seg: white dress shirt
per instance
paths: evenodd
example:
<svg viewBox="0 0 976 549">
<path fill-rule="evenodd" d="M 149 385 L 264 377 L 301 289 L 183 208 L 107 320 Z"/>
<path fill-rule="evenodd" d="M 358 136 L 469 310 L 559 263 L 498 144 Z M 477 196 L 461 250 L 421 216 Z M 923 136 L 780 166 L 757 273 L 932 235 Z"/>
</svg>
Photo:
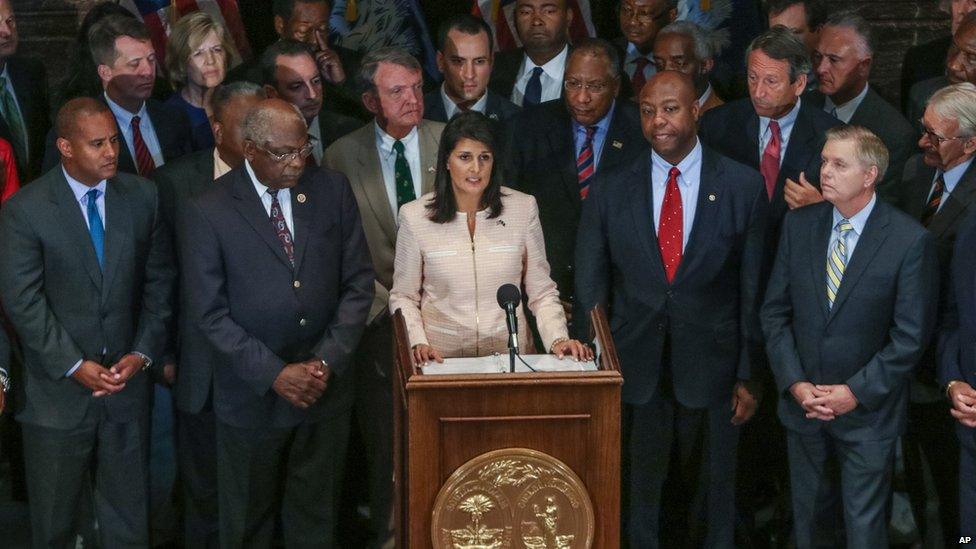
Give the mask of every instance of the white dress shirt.
<svg viewBox="0 0 976 549">
<path fill-rule="evenodd" d="M 322 158 L 324 153 L 321 135 L 320 119 L 320 115 L 317 114 L 308 125 L 308 135 L 313 138 L 310 141 L 313 147 L 312 150 L 312 155 L 317 165 L 322 166 Z"/>
<path fill-rule="evenodd" d="M 454 102 L 448 95 L 445 90 L 445 83 L 440 88 L 440 95 L 445 111 L 447 120 L 450 120 L 461 111 Z M 486 114 L 487 100 L 487 88 L 485 92 L 468 110 Z"/>
<path fill-rule="evenodd" d="M 214 164 L 214 180 L 215 180 L 231 171 L 232 169 L 220 156 L 218 150 L 215 148 L 213 152 Z"/>
<path fill-rule="evenodd" d="M 682 210 L 683 237 L 682 250 L 686 248 L 693 224 L 696 210 L 699 192 L 702 162 L 702 148 L 699 140 L 690 153 L 675 166 L 664 159 L 655 152 L 652 152 L 651 182 L 652 186 L 653 210 L 655 233 L 658 233 L 663 203 L 670 171 L 672 167 L 677 167 L 680 173 L 678 177 L 678 188 L 681 196 Z"/>
<path fill-rule="evenodd" d="M 714 92 L 712 86 L 709 81 L 707 85 L 706 89 L 698 99 L 699 107 L 703 107 L 705 103 L 709 100 L 711 96 Z"/>
<path fill-rule="evenodd" d="M 394 218 L 398 218 L 398 210 L 396 194 L 395 167 L 396 153 L 393 147 L 396 140 L 374 123 L 376 134 L 376 146 L 379 154 L 381 167 L 388 198 Z M 414 188 L 415 197 L 421 197 L 422 174 L 419 143 L 419 133 L 415 126 L 404 138 L 400 139 L 404 146 L 404 154 L 408 163 Z"/>
<path fill-rule="evenodd" d="M 542 66 L 543 72 L 540 78 L 541 84 L 541 98 L 540 102 L 544 102 L 559 98 L 562 94 L 563 80 L 568 53 L 568 44 L 560 53 Z M 523 59 L 512 94 L 511 101 L 517 105 L 522 106 L 525 90 L 533 71 L 537 66 L 527 55 L 523 55 Z"/>
<path fill-rule="evenodd" d="M 848 219 L 854 229 L 846 236 L 847 260 L 847 264 L 849 265 L 860 237 L 863 233 L 867 221 L 875 205 L 878 196 L 874 194 L 868 204 L 853 216 Z M 835 245 L 840 237 L 840 233 L 836 229 L 838 223 L 845 219 L 843 215 L 834 207 L 832 219 L 831 234 L 827 250 L 827 260 L 829 261 L 830 256 Z"/>
<path fill-rule="evenodd" d="M 245 167 L 257 194 L 270 220 L 271 213 L 272 197 L 268 192 L 269 188 L 258 180 L 252 168 L 247 160 L 245 160 Z M 290 196 L 290 189 L 282 189 L 278 191 L 277 196 L 284 219 L 292 237 L 293 242 L 297 241 L 292 213 L 292 204 Z"/>
<path fill-rule="evenodd" d="M 777 120 L 780 128 L 781 145 L 780 148 L 780 167 L 782 165 L 786 155 L 791 134 L 801 106 L 801 100 L 798 99 L 792 110 Z M 760 116 L 759 133 L 759 158 L 762 159 L 763 154 L 767 145 L 772 137 L 772 133 L 769 129 L 770 118 Z"/>
<path fill-rule="evenodd" d="M 848 124 L 855 113 L 866 96 L 870 86 L 866 84 L 863 89 L 856 97 L 841 105 L 836 105 L 829 96 L 825 96 L 825 98 L 823 110 L 846 124 Z"/>
<path fill-rule="evenodd" d="M 134 163 L 137 163 L 131 124 L 132 119 L 136 116 L 140 116 L 140 132 L 157 168 L 161 167 L 165 162 L 161 147 L 144 101 L 138 113 L 132 113 L 112 101 L 107 94 L 103 95 L 119 126 L 126 145 Z"/>
</svg>

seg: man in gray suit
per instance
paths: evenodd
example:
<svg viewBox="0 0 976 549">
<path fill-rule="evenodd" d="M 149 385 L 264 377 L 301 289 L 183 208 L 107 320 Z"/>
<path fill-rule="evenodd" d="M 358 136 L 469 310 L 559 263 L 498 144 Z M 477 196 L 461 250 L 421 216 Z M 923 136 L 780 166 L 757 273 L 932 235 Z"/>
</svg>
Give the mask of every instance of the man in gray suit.
<svg viewBox="0 0 976 549">
<path fill-rule="evenodd" d="M 398 210 L 401 205 L 433 190 L 434 173 L 440 136 L 445 124 L 421 119 L 424 108 L 421 65 L 409 54 L 396 48 L 383 48 L 370 53 L 364 58 L 359 75 L 363 103 L 374 116 L 374 121 L 340 139 L 327 149 L 324 158 L 324 165 L 343 173 L 348 177 L 357 202 L 376 274 L 375 296 L 370 310 L 368 324 L 357 352 L 355 417 L 365 447 L 370 513 L 369 536 L 372 544 L 378 546 L 391 537 L 390 527 L 393 461 L 392 452 L 392 330 L 388 310 L 389 290 L 392 284 Z M 351 466 L 361 464 L 363 460 L 358 459 Z"/>
<path fill-rule="evenodd" d="M 69 101 L 59 112 L 56 131 L 61 164 L 12 197 L 0 213 L 0 296 L 10 320 L 24 345 L 26 401 L 17 417 L 23 426 L 33 542 L 38 547 L 74 546 L 76 518 L 91 478 L 100 540 L 102 547 L 148 547 L 148 452 L 147 443 L 151 380 L 147 370 L 164 352 L 174 276 L 170 243 L 160 218 L 155 186 L 143 178 L 116 172 L 121 140 L 112 113 L 105 104 L 88 97 Z"/>
<path fill-rule="evenodd" d="M 843 546 L 843 540 L 831 539 L 838 529 L 818 530 L 842 509 L 848 548 L 887 547 L 887 503 L 891 490 L 891 472 L 897 438 L 904 432 L 911 374 L 932 334 L 938 295 L 938 267 L 931 235 L 916 222 L 875 196 L 875 183 L 882 178 L 888 162 L 887 151 L 878 137 L 862 127 L 850 126 L 828 130 L 820 182 L 826 202 L 789 212 L 785 220 L 761 316 L 768 354 L 780 396 L 779 417 L 786 428 L 797 548 L 803 549 L 818 544 Z"/>
</svg>

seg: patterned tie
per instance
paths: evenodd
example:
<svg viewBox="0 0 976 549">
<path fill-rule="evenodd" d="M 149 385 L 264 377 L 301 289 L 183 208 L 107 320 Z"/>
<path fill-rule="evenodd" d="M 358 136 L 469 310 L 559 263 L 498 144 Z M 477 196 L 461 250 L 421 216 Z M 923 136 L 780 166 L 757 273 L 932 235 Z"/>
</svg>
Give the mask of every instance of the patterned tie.
<svg viewBox="0 0 976 549">
<path fill-rule="evenodd" d="M 416 197 L 411 171 L 405 155 L 405 148 L 402 142 L 398 140 L 393 143 L 393 148 L 396 153 L 395 166 L 395 184 L 397 204 L 398 209 L 408 202 L 413 201 Z"/>
<path fill-rule="evenodd" d="M 780 170 L 781 139 L 779 123 L 772 119 L 769 124 L 770 139 L 763 153 L 760 167 L 760 171 L 765 181 L 768 198 L 772 200 Z"/>
<path fill-rule="evenodd" d="M 544 71 L 541 67 L 536 67 L 532 69 L 532 74 L 526 86 L 523 100 L 522 107 L 527 107 L 539 104 L 541 101 L 542 90 L 541 77 Z"/>
<path fill-rule="evenodd" d="M 851 231 L 853 231 L 853 227 L 849 220 L 843 219 L 835 225 L 835 229 L 839 234 L 826 265 L 828 309 L 832 308 L 841 283 L 848 260 L 847 238 Z"/>
<path fill-rule="evenodd" d="M 939 209 L 943 199 L 945 188 L 944 173 L 940 172 L 934 183 L 931 195 L 921 217 L 921 223 L 927 227 L 934 218 Z"/>
<path fill-rule="evenodd" d="M 581 200 L 586 198 L 588 194 L 590 181 L 595 171 L 595 160 L 592 140 L 597 129 L 596 126 L 585 127 L 586 134 L 585 141 L 577 159 L 578 180 L 580 196 Z"/>
<path fill-rule="evenodd" d="M 639 57 L 635 59 L 636 66 L 635 71 L 632 77 L 632 89 L 635 96 L 639 97 L 642 89 L 646 83 L 645 69 L 651 62 L 645 57 Z"/>
<path fill-rule="evenodd" d="M 133 139 L 133 144 L 136 156 L 136 163 L 138 174 L 145 177 L 155 169 L 155 164 L 152 156 L 143 138 L 140 128 L 140 122 L 141 120 L 139 116 L 134 116 L 131 120 L 131 124 Z"/>
<path fill-rule="evenodd" d="M 683 237 L 683 212 L 682 201 L 677 179 L 680 173 L 677 167 L 672 167 L 669 172 L 667 183 L 660 214 L 658 233 L 659 248 L 666 272 L 668 283 L 672 282 L 682 259 Z"/>
<path fill-rule="evenodd" d="M 276 233 L 289 260 L 293 268 L 294 266 L 294 245 L 291 233 L 282 212 L 280 204 L 277 197 L 279 190 L 270 188 L 266 191 L 271 196 L 272 200 L 270 212 L 270 217 Z"/>
<path fill-rule="evenodd" d="M 11 131 L 11 143 L 18 159 L 22 165 L 27 165 L 27 144 L 26 129 L 24 123 L 13 96 L 7 88 L 7 83 L 6 78 L 0 76 L 0 109 L 2 109 L 2 115 Z"/>
<path fill-rule="evenodd" d="M 104 227 L 97 205 L 97 200 L 101 193 L 98 189 L 91 189 L 86 194 L 87 204 L 87 213 L 90 235 L 99 265 L 100 267 L 104 267 Z"/>
</svg>

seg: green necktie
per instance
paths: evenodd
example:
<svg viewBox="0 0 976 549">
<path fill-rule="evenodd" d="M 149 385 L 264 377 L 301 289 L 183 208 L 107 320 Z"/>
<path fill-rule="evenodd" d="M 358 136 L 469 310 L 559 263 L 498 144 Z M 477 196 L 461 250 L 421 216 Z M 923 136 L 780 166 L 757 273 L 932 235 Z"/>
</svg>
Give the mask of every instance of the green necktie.
<svg viewBox="0 0 976 549">
<path fill-rule="evenodd" d="M 402 141 L 398 140 L 393 144 L 393 148 L 396 153 L 395 168 L 395 182 L 397 205 L 398 209 L 408 202 L 413 201 L 416 197 L 410 168 L 404 153 L 405 148 Z"/>
<path fill-rule="evenodd" d="M 7 88 L 7 82 L 5 77 L 0 76 L 0 109 L 2 109 L 2 115 L 11 131 L 11 144 L 21 165 L 27 163 L 26 135 L 24 124 L 16 104 L 14 98 Z"/>
</svg>

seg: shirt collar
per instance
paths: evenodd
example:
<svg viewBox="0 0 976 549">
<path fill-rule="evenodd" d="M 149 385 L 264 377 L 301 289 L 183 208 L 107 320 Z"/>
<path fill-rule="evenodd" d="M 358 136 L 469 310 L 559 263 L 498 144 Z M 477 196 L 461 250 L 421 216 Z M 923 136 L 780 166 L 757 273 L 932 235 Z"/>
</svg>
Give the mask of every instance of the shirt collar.
<svg viewBox="0 0 976 549">
<path fill-rule="evenodd" d="M 597 128 L 596 133 L 599 134 L 606 134 L 615 109 L 615 99 L 612 103 L 610 108 L 602 118 L 593 125 Z M 574 119 L 572 119 L 572 125 L 575 132 L 585 132 L 585 126 L 581 125 Z"/>
<path fill-rule="evenodd" d="M 233 169 L 220 157 L 218 150 L 215 146 L 213 151 L 214 165 L 214 180 L 224 175 Z M 249 174 L 251 173 L 249 170 Z"/>
<path fill-rule="evenodd" d="M 874 193 L 867 205 L 853 216 L 847 219 L 851 224 L 856 235 L 860 237 L 863 233 L 864 228 L 869 217 L 875 205 L 878 195 Z M 846 218 L 834 206 L 833 211 L 833 223 L 831 230 L 833 231 L 839 222 Z"/>
<path fill-rule="evenodd" d="M 705 103 L 709 100 L 713 92 L 712 86 L 709 81 L 707 84 L 706 90 L 703 93 L 698 99 L 699 107 L 703 107 Z"/>
<path fill-rule="evenodd" d="M 374 126 L 377 143 L 381 151 L 384 155 L 388 156 L 394 153 L 393 147 L 396 139 L 388 134 L 374 121 Z M 399 140 L 404 144 L 405 149 L 409 148 L 417 138 L 418 134 L 416 125 L 405 137 Z"/>
<path fill-rule="evenodd" d="M 445 88 L 445 83 L 440 88 L 440 93 L 442 102 L 445 108 L 446 116 L 447 120 L 453 119 L 451 118 L 460 111 L 456 104 L 447 94 Z M 469 110 L 486 114 L 487 100 L 488 92 L 486 87 L 485 93 L 471 106 Z"/>
<path fill-rule="evenodd" d="M 120 125 L 127 128 L 131 125 L 131 121 L 133 117 L 138 116 L 141 118 L 140 122 L 147 120 L 148 116 L 145 100 L 142 104 L 140 110 L 136 113 L 132 113 L 120 106 L 118 104 L 111 100 L 107 93 L 103 93 L 104 98 Z"/>
<path fill-rule="evenodd" d="M 825 96 L 824 107 L 824 111 L 830 113 L 831 110 L 835 110 L 837 118 L 847 124 L 853 116 L 868 93 L 869 87 L 866 83 L 863 89 L 856 97 L 841 105 L 836 105 L 829 96 Z"/>
<path fill-rule="evenodd" d="M 627 48 L 625 58 L 625 64 L 629 64 L 635 62 L 636 59 L 640 58 L 644 58 L 648 60 L 653 65 L 653 57 L 651 53 L 646 55 L 642 54 L 638 51 L 636 46 L 632 43 L 628 41 L 627 44 Z"/>
<path fill-rule="evenodd" d="M 972 156 L 971 158 L 948 170 L 943 173 L 943 177 L 946 189 L 950 194 L 958 184 L 965 173 L 968 170 L 974 159 Z M 938 176 L 938 171 L 936 176 Z"/>
<path fill-rule="evenodd" d="M 95 186 L 91 187 L 77 180 L 68 174 L 62 164 L 61 169 L 63 174 L 77 201 L 80 202 L 91 189 L 97 189 L 101 192 L 100 196 L 104 196 L 107 188 L 107 180 L 102 180 Z"/>
<path fill-rule="evenodd" d="M 263 195 L 268 192 L 269 187 L 259 181 L 248 160 L 244 160 L 245 167 L 257 194 L 259 199 L 263 199 Z M 284 200 L 289 194 L 289 189 L 280 189 L 277 195 L 280 200 Z"/>
<path fill-rule="evenodd" d="M 565 68 L 565 65 L 568 54 L 568 43 L 560 53 L 543 65 L 541 67 L 546 75 L 556 80 L 562 81 Z M 524 77 L 532 72 L 533 68 L 537 66 L 527 55 L 523 55 L 522 73 L 519 77 Z"/>
<path fill-rule="evenodd" d="M 678 183 L 683 186 L 690 187 L 692 182 L 690 176 L 698 170 L 700 172 L 702 161 L 702 146 L 700 140 L 696 139 L 696 143 L 694 147 L 677 165 L 673 165 L 664 159 L 656 152 L 652 150 L 652 164 L 667 174 L 673 166 L 678 169 L 681 175 L 678 179 Z"/>
<path fill-rule="evenodd" d="M 320 141 L 321 139 L 320 115 L 316 113 L 316 115 L 308 124 L 308 135 L 309 135 Z"/>
<path fill-rule="evenodd" d="M 798 116 L 802 101 L 799 97 L 796 103 L 792 109 L 781 118 L 777 119 L 783 139 L 787 139 L 785 136 L 789 134 Z M 767 117 L 760 116 L 760 136 L 765 135 L 771 119 Z"/>
</svg>

